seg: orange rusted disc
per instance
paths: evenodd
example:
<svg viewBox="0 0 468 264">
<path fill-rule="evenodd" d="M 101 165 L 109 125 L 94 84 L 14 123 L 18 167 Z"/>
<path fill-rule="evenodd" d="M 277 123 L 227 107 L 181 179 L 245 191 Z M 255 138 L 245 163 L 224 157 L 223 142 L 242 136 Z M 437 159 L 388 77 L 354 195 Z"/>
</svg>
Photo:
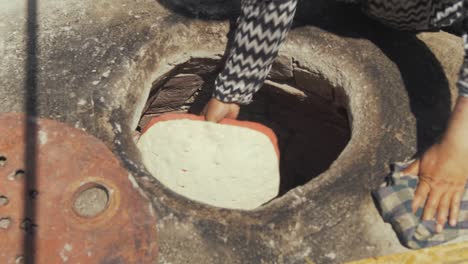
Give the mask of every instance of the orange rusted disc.
<svg viewBox="0 0 468 264">
<path fill-rule="evenodd" d="M 26 172 L 24 135 L 25 127 L 24 115 L 19 114 L 1 114 L 0 122 L 0 263 L 19 263 L 33 256 L 35 263 L 154 263 L 157 259 L 156 220 L 149 201 L 142 197 L 132 184 L 132 178 L 108 148 L 100 141 L 84 132 L 55 121 L 41 119 L 37 121 L 37 153 L 35 173 Z M 25 252 L 26 244 L 33 240 L 33 252 Z M 26 179 L 31 186 L 25 189 Z M 35 175 L 35 179 L 27 178 Z"/>
<path fill-rule="evenodd" d="M 233 119 L 229 119 L 225 118 L 219 123 L 222 124 L 236 126 L 238 126 L 255 130 L 264 134 L 269 138 L 273 145 L 277 155 L 279 158 L 280 154 L 277 138 L 273 130 L 268 127 L 263 125 L 259 123 L 247 121 L 241 121 Z M 143 128 L 142 134 L 144 133 L 152 126 L 158 122 L 185 119 L 201 121 L 205 120 L 204 116 L 192 115 L 194 114 L 172 113 L 167 113 L 154 118 Z"/>
</svg>

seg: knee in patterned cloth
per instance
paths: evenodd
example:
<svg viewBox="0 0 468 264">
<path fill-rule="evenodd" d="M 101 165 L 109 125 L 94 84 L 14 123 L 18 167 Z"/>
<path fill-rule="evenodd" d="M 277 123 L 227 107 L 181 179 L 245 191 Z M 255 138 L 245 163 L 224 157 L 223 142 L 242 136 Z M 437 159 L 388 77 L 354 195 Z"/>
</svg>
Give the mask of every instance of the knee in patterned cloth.
<svg viewBox="0 0 468 264">
<path fill-rule="evenodd" d="M 463 0 L 382 0 L 364 0 L 361 2 L 363 11 L 370 16 L 386 25 L 396 29 L 403 30 L 419 31 L 432 30 L 451 25 L 457 21 L 462 19 L 463 15 Z"/>
</svg>

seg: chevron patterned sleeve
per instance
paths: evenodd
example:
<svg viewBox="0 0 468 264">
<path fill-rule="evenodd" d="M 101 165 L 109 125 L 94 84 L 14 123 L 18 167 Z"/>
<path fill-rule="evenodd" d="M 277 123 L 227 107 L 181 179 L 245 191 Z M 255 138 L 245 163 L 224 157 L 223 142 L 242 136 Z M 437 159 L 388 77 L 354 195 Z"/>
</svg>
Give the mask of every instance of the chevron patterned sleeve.
<svg viewBox="0 0 468 264">
<path fill-rule="evenodd" d="M 459 94 L 459 95 L 463 96 L 468 97 L 468 0 L 464 0 L 463 7 L 464 16 L 463 25 L 463 37 L 465 54 L 464 59 L 463 65 L 460 72 L 460 77 L 458 82 Z"/>
<path fill-rule="evenodd" d="M 248 104 L 251 102 L 254 93 L 260 89 L 270 70 L 272 63 L 277 56 L 280 44 L 283 42 L 292 23 L 297 4 L 297 0 L 242 0 L 242 8 L 240 17 L 238 18 L 234 41 L 228 55 L 224 68 L 217 77 L 215 81 L 215 89 L 213 97 L 221 101 L 229 103 Z"/>
</svg>

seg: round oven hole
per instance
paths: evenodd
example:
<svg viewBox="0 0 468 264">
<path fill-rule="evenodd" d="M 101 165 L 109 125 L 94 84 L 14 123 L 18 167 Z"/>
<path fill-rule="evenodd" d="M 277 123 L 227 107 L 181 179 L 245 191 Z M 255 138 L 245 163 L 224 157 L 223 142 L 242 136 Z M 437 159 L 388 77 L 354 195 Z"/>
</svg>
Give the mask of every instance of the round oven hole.
<svg viewBox="0 0 468 264">
<path fill-rule="evenodd" d="M 280 165 L 281 179 L 279 197 L 294 188 L 305 184 L 328 169 L 347 145 L 351 137 L 351 126 L 348 117 L 348 102 L 344 88 L 334 84 L 323 75 L 303 68 L 295 58 L 280 56 L 273 66 L 271 74 L 260 91 L 255 94 L 253 102 L 249 105 L 241 107 L 241 111 L 238 119 L 258 122 L 272 128 L 277 136 L 281 155 Z M 188 61 L 176 66 L 169 72 L 163 75 L 154 82 L 135 133 L 140 133 L 152 118 L 168 112 L 200 114 L 203 108 L 210 98 L 214 89 L 214 81 L 222 64 L 219 58 L 193 58 Z"/>
</svg>

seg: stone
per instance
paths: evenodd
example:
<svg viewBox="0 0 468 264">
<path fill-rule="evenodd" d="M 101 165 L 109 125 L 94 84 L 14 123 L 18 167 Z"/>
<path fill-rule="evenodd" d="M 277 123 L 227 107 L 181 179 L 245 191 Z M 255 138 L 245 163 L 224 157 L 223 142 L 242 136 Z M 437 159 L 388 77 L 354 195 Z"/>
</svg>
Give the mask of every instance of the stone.
<svg viewBox="0 0 468 264">
<path fill-rule="evenodd" d="M 155 87 L 154 95 L 148 99 L 148 105 L 145 111 L 146 114 L 158 114 L 172 111 L 176 110 L 186 102 L 196 91 L 200 89 L 204 81 L 200 76 L 193 74 L 179 74 L 171 78 L 161 87 Z"/>
<path fill-rule="evenodd" d="M 186 62 L 182 64 L 177 66 L 177 71 L 181 73 L 192 74 L 197 74 L 201 75 L 210 74 L 216 73 L 220 68 L 222 66 L 221 61 L 221 57 L 219 56 L 214 56 L 206 58 L 208 57 L 193 58 Z"/>
<path fill-rule="evenodd" d="M 273 63 L 272 66 L 271 70 L 267 78 L 277 81 L 283 81 L 294 78 L 293 77 L 293 69 L 292 58 L 284 55 L 280 54 Z"/>
<path fill-rule="evenodd" d="M 315 74 L 311 72 L 296 68 L 294 70 L 294 77 L 297 85 L 303 90 L 307 92 L 312 93 L 330 101 L 333 100 L 333 87 L 330 86 L 329 82 L 324 79 L 320 74 Z"/>
<path fill-rule="evenodd" d="M 300 100 L 303 100 L 307 98 L 307 95 L 302 91 L 298 89 L 287 84 L 282 84 L 268 80 L 266 80 L 265 83 L 264 87 L 268 89 L 270 89 L 274 92 L 282 94 L 286 93 L 287 95 L 291 95 L 295 97 Z"/>
</svg>

